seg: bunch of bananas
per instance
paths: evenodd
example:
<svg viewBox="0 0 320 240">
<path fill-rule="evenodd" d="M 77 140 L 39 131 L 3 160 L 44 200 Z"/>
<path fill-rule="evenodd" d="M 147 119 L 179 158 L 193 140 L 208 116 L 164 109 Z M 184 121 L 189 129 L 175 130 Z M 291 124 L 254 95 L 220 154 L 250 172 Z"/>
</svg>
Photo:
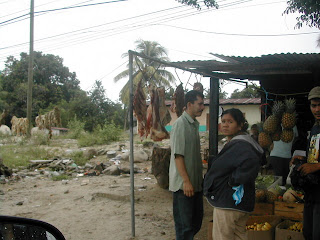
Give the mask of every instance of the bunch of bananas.
<svg viewBox="0 0 320 240">
<path fill-rule="evenodd" d="M 303 232 L 303 223 L 301 222 L 297 222 L 292 225 L 288 227 L 288 230 L 290 230 L 298 232 Z"/>
<path fill-rule="evenodd" d="M 263 223 L 255 223 L 251 225 L 246 226 L 247 231 L 248 230 L 259 231 L 266 231 L 270 230 L 272 226 L 267 222 Z"/>
</svg>

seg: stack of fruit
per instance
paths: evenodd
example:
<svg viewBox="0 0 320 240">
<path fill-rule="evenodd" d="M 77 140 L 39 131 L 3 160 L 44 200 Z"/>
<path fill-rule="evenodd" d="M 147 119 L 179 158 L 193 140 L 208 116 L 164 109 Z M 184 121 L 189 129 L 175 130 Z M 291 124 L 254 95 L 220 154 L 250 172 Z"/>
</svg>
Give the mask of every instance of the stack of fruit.
<svg viewBox="0 0 320 240">
<path fill-rule="evenodd" d="M 301 222 L 297 222 L 287 228 L 289 230 L 295 231 L 298 232 L 303 232 L 303 223 Z"/>
<path fill-rule="evenodd" d="M 294 136 L 293 131 L 293 127 L 295 126 L 296 122 L 295 103 L 295 99 L 287 99 L 283 102 L 279 101 L 274 102 L 272 109 L 272 114 L 266 120 L 263 125 L 263 131 L 259 133 L 258 141 L 262 148 L 269 148 L 273 141 L 277 141 L 281 140 L 287 143 L 292 141 Z"/>
<path fill-rule="evenodd" d="M 255 223 L 251 225 L 246 226 L 247 231 L 248 230 L 259 231 L 267 231 L 271 229 L 272 228 L 271 224 L 270 224 L 267 222 L 263 223 Z"/>
<path fill-rule="evenodd" d="M 272 203 L 277 200 L 278 196 L 278 195 L 271 191 L 269 191 L 265 189 L 257 189 L 255 193 L 255 199 L 257 203 Z"/>
</svg>

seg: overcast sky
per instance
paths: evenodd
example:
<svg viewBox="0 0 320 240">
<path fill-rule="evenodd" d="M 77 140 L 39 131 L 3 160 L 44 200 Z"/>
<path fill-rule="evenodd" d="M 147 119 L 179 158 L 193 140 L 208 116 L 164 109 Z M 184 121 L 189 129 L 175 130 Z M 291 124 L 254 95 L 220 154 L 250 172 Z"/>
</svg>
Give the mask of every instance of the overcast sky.
<svg viewBox="0 0 320 240">
<path fill-rule="evenodd" d="M 107 97 L 114 101 L 118 99 L 119 92 L 125 83 L 125 79 L 116 83 L 113 82 L 114 76 L 125 69 L 128 59 L 120 56 L 129 50 L 134 50 L 134 42 L 139 39 L 151 41 L 156 41 L 168 50 L 168 55 L 171 61 L 203 60 L 213 59 L 209 53 L 237 56 L 256 56 L 279 53 L 320 53 L 316 41 L 320 34 L 319 29 L 306 27 L 294 30 L 296 14 L 282 15 L 286 7 L 286 0 L 219 0 L 220 10 L 202 8 L 201 12 L 191 7 L 182 5 L 174 0 L 116 0 L 107 2 L 106 0 L 67 0 L 34 0 L 35 4 L 35 38 L 34 50 L 49 54 L 57 55 L 64 59 L 64 64 L 72 72 L 76 72 L 82 89 L 87 91 L 91 89 L 95 80 L 101 80 L 107 92 Z M 10 54 L 18 58 L 21 52 L 29 52 L 29 18 L 28 13 L 30 9 L 30 0 L 0 0 L 0 70 L 4 69 L 4 62 Z M 210 80 L 186 73 L 177 72 L 173 70 L 174 76 L 184 82 L 200 81 L 207 87 Z M 243 89 L 241 85 L 230 84 L 222 89 L 231 93 L 235 88 Z M 58 10 L 67 6 L 95 4 L 98 5 Z"/>
</svg>

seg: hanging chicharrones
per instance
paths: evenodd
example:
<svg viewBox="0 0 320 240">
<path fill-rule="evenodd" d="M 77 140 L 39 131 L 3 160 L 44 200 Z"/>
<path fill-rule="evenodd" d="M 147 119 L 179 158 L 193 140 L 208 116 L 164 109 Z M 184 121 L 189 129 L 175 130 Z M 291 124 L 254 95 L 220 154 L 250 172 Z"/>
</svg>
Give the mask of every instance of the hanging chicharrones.
<svg viewBox="0 0 320 240">
<path fill-rule="evenodd" d="M 143 137 L 146 133 L 147 115 L 146 117 L 147 110 L 146 97 L 144 91 L 142 87 L 142 80 L 140 80 L 137 86 L 134 97 L 133 103 L 133 107 L 135 115 L 138 121 L 138 133 L 140 137 Z"/>
<path fill-rule="evenodd" d="M 171 108 L 170 106 L 170 108 L 172 112 L 176 113 L 179 118 L 182 114 L 184 110 L 185 105 L 184 104 L 184 92 L 182 84 L 182 82 L 176 89 L 172 98 Z"/>
</svg>

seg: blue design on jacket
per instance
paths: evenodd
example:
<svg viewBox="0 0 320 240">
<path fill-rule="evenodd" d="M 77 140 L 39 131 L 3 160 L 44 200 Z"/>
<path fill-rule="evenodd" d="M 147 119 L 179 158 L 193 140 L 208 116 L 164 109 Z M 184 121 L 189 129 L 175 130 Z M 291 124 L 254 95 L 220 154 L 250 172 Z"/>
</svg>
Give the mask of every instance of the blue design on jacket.
<svg viewBox="0 0 320 240">
<path fill-rule="evenodd" d="M 204 194 L 208 201 L 211 205 L 218 208 L 231 209 L 247 212 L 253 211 L 255 202 L 255 185 L 254 183 L 259 171 L 261 159 L 263 152 L 263 150 L 257 142 L 253 140 L 251 136 L 247 134 L 239 135 L 235 137 L 228 143 L 224 147 L 216 157 L 212 161 L 211 167 L 206 174 L 204 181 Z M 235 191 L 233 187 L 243 184 L 243 195 L 240 202 L 236 205 L 233 195 Z"/>
<path fill-rule="evenodd" d="M 239 205 L 237 204 L 241 203 L 243 195 L 244 195 L 244 188 L 242 183 L 241 185 L 233 187 L 231 188 L 236 191 L 234 192 L 233 196 L 232 194 L 233 200 L 235 200 L 235 205 Z"/>
</svg>

